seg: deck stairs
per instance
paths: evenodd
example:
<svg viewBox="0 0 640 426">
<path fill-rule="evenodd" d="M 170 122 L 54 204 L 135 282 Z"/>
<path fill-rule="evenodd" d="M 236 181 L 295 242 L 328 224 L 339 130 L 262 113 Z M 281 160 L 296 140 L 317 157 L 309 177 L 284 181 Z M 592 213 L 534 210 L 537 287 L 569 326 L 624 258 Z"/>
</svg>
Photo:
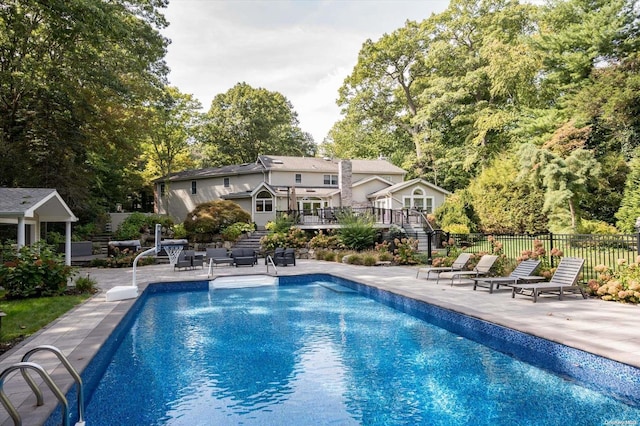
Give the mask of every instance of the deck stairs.
<svg viewBox="0 0 640 426">
<path fill-rule="evenodd" d="M 421 224 L 417 223 L 404 223 L 403 228 L 407 233 L 407 235 L 418 240 L 418 252 L 427 252 L 428 248 L 428 237 Z"/>
</svg>

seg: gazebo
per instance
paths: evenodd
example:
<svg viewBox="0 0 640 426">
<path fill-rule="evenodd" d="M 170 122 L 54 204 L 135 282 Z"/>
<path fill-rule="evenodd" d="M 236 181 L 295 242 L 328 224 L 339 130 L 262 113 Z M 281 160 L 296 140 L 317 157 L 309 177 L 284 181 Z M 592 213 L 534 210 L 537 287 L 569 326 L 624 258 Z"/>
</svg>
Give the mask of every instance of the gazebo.
<svg viewBox="0 0 640 426">
<path fill-rule="evenodd" d="M 54 222 L 62 222 L 66 223 L 65 232 L 65 261 L 66 265 L 71 265 L 71 223 L 78 220 L 55 189 L 35 188 L 0 188 L 0 223 L 11 224 L 17 224 L 17 241 L 18 249 L 26 244 L 27 229 L 29 233 L 29 242 L 34 243 L 40 240 L 41 223 Z"/>
</svg>

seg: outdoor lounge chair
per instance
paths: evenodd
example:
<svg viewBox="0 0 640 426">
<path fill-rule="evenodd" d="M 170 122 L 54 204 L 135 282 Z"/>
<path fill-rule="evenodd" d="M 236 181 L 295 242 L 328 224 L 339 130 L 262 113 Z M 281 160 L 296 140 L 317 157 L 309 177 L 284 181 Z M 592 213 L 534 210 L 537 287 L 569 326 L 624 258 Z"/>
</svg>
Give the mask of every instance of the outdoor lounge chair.
<svg viewBox="0 0 640 426">
<path fill-rule="evenodd" d="M 519 263 L 509 276 L 499 277 L 484 277 L 474 278 L 474 291 L 478 287 L 485 287 L 489 289 L 489 293 L 493 293 L 494 288 L 499 289 L 500 285 L 509 285 L 516 284 L 520 282 L 529 282 L 534 279 L 545 279 L 542 277 L 530 277 L 540 264 L 540 260 L 530 259 Z"/>
<path fill-rule="evenodd" d="M 483 255 L 480 259 L 475 267 L 471 270 L 459 271 L 443 272 L 439 274 L 437 280 L 437 284 L 442 279 L 450 279 L 451 286 L 453 286 L 454 281 L 457 277 L 458 280 L 465 277 L 469 277 L 472 278 L 488 274 L 491 268 L 499 256 L 495 255 Z"/>
<path fill-rule="evenodd" d="M 541 283 L 518 284 L 512 285 L 512 298 L 515 298 L 516 293 L 520 294 L 533 296 L 534 304 L 538 297 L 541 293 L 555 293 L 559 294 L 559 300 L 562 300 L 564 293 L 580 293 L 585 300 L 587 296 L 582 288 L 577 282 L 584 263 L 584 259 L 580 258 L 563 257 L 558 266 L 550 281 Z"/>
<path fill-rule="evenodd" d="M 214 265 L 224 264 L 229 265 L 233 265 L 234 261 L 228 254 L 227 249 L 223 248 L 206 248 L 206 256 L 209 261 L 209 269 Z"/>
<path fill-rule="evenodd" d="M 427 276 L 426 278 L 428 281 L 431 271 L 438 274 L 445 271 L 458 271 L 463 269 L 469 260 L 472 254 L 466 253 L 461 253 L 455 260 L 450 267 L 433 267 L 421 268 L 417 270 L 416 278 L 418 278 L 420 272 L 427 272 Z"/>
</svg>

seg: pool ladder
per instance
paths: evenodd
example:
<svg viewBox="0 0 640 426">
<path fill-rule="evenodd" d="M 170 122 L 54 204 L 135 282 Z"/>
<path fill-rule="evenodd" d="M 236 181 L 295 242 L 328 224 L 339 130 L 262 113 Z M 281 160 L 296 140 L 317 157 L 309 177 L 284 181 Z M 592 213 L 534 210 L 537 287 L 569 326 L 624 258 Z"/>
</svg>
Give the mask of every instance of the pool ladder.
<svg viewBox="0 0 640 426">
<path fill-rule="evenodd" d="M 22 358 L 21 362 L 16 363 L 8 367 L 0 373 L 0 401 L 7 411 L 13 420 L 16 426 L 22 425 L 21 417 L 4 392 L 4 381 L 11 372 L 19 370 L 27 383 L 34 393 L 37 401 L 37 406 L 42 406 L 44 401 L 42 392 L 27 371 L 32 370 L 37 372 L 61 404 L 62 410 L 62 422 L 63 426 L 69 426 L 68 406 L 68 402 L 65 396 L 60 389 L 53 381 L 50 376 L 42 366 L 29 360 L 32 355 L 40 351 L 49 351 L 56 355 L 59 360 L 68 371 L 74 380 L 77 386 L 78 420 L 74 426 L 85 426 L 84 413 L 84 394 L 82 380 L 80 376 L 60 350 L 54 346 L 48 345 L 41 345 L 27 352 Z"/>
<path fill-rule="evenodd" d="M 266 268 L 266 272 L 269 273 L 269 264 L 271 264 L 272 265 L 276 275 L 278 274 L 277 269 L 277 268 L 273 259 L 270 255 L 267 255 L 265 259 Z"/>
</svg>

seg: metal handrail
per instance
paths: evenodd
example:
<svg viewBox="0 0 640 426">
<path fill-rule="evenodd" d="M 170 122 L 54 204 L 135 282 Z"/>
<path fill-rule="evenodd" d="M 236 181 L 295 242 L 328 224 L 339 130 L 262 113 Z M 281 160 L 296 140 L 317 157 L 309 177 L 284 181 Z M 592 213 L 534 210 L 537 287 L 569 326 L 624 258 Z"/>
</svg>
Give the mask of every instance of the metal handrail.
<svg viewBox="0 0 640 426">
<path fill-rule="evenodd" d="M 265 259 L 266 267 L 266 272 L 269 273 L 269 264 L 270 262 L 275 271 L 275 275 L 277 275 L 278 274 L 276 265 L 275 264 L 271 255 L 267 255 Z"/>
<path fill-rule="evenodd" d="M 7 367 L 0 375 L 0 401 L 7 411 L 13 420 L 15 425 L 19 426 L 22 424 L 20 415 L 8 398 L 4 391 L 4 381 L 10 373 L 16 370 L 23 372 L 28 369 L 35 370 L 40 376 L 57 398 L 62 407 L 62 422 L 63 426 L 69 426 L 68 405 L 67 399 L 59 388 L 55 384 L 44 368 L 38 364 L 31 362 L 20 362 Z M 30 388 L 34 389 L 35 383 L 32 387 L 31 383 Z"/>
<path fill-rule="evenodd" d="M 22 362 L 27 362 L 33 354 L 42 351 L 49 351 L 56 355 L 60 362 L 63 364 L 74 380 L 77 386 L 78 423 L 84 423 L 84 393 L 82 380 L 80 376 L 62 352 L 57 347 L 50 345 L 41 345 L 27 352 L 22 358 Z M 24 378 L 36 395 L 38 406 L 43 405 L 43 398 L 42 393 L 31 377 L 27 373 L 24 369 L 21 372 Z"/>
</svg>

